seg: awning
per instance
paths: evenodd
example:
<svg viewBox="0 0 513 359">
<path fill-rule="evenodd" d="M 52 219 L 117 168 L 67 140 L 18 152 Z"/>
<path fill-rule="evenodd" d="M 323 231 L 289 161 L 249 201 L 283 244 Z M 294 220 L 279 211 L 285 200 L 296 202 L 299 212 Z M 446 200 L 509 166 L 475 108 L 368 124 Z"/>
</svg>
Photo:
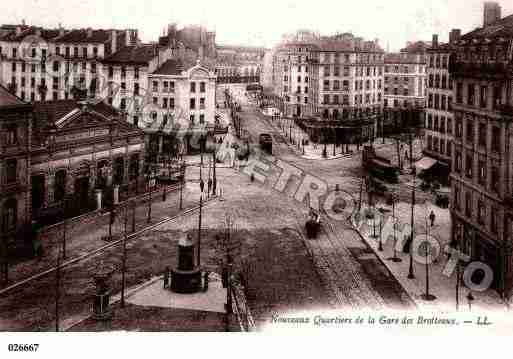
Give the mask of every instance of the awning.
<svg viewBox="0 0 513 359">
<path fill-rule="evenodd" d="M 437 161 L 436 159 L 429 157 L 426 156 L 419 160 L 420 161 L 415 162 L 415 166 L 417 170 L 426 170 L 432 167 Z"/>
</svg>

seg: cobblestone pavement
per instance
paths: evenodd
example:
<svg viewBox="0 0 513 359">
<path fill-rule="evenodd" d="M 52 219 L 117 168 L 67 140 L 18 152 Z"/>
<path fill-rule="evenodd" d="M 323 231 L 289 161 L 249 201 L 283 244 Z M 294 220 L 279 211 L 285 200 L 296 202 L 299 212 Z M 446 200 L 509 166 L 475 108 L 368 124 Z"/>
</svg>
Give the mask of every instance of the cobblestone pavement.
<svg viewBox="0 0 513 359">
<path fill-rule="evenodd" d="M 385 266 L 360 237 L 357 232 L 350 228 L 348 223 L 333 223 L 325 221 L 322 232 L 318 239 L 312 240 L 304 240 L 316 268 L 322 280 L 324 289 L 329 293 L 329 302 L 331 306 L 352 309 L 376 309 L 380 308 L 405 309 L 412 308 L 414 304 Z M 301 157 L 297 149 L 287 144 L 282 134 L 258 111 L 251 107 L 243 107 L 242 118 L 244 129 L 250 132 L 255 137 L 264 132 L 272 134 L 275 140 L 273 144 L 273 154 L 277 157 L 326 182 L 329 188 L 333 189 L 337 184 L 346 192 L 358 194 L 363 173 L 361 166 L 361 154 L 357 153 L 341 158 L 313 161 Z M 392 146 L 391 143 L 384 146 Z"/>
</svg>

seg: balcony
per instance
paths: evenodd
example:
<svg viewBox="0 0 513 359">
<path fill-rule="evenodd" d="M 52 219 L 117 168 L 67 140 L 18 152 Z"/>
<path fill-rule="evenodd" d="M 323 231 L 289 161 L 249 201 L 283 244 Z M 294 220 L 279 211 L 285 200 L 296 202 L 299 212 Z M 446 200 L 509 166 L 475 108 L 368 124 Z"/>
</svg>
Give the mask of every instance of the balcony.
<svg viewBox="0 0 513 359">
<path fill-rule="evenodd" d="M 449 70 L 452 76 L 456 78 L 461 77 L 467 77 L 481 79 L 506 79 L 513 75 L 513 68 L 512 64 L 500 63 L 479 63 L 457 62 L 452 62 L 449 67 Z"/>
</svg>

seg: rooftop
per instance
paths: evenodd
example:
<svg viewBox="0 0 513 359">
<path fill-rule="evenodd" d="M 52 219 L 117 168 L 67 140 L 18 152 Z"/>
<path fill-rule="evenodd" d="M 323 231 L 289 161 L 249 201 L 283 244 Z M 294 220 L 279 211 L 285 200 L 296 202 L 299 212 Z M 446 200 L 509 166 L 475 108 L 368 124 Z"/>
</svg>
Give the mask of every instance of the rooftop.
<svg viewBox="0 0 513 359">
<path fill-rule="evenodd" d="M 72 30 L 67 32 L 62 36 L 56 39 L 56 41 L 66 43 L 104 43 L 110 39 L 111 34 L 111 30 L 95 29 L 80 29 L 76 30 Z"/>
<path fill-rule="evenodd" d="M 495 22 L 488 26 L 476 29 L 462 36 L 460 40 L 484 39 L 485 38 L 509 38 L 513 37 L 513 14 Z"/>
<path fill-rule="evenodd" d="M 123 64 L 146 65 L 156 56 L 158 49 L 156 44 L 140 44 L 142 45 L 126 46 L 117 51 L 113 54 L 105 58 L 102 62 L 107 63 Z"/>
<path fill-rule="evenodd" d="M 39 102 L 34 102 L 34 117 L 44 121 L 49 125 L 53 124 L 60 119 L 74 110 L 82 107 L 81 101 L 70 99 L 68 100 L 59 100 Z M 107 117 L 119 116 L 119 112 L 113 107 L 103 102 L 93 103 L 90 102 L 91 109 Z"/>
<path fill-rule="evenodd" d="M 23 105 L 28 105 L 16 96 L 10 93 L 8 89 L 0 85 L 0 107 L 10 106 Z"/>
<path fill-rule="evenodd" d="M 184 71 L 193 66 L 191 63 L 188 67 L 182 60 L 178 59 L 169 59 L 153 72 L 153 74 L 164 75 L 181 75 L 182 71 Z"/>
</svg>

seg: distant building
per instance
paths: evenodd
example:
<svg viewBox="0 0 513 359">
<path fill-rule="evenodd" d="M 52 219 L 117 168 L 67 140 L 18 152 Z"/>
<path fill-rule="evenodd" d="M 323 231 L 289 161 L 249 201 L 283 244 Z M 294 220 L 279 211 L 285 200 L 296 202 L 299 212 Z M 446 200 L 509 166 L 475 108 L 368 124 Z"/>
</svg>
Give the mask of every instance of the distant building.
<svg viewBox="0 0 513 359">
<path fill-rule="evenodd" d="M 439 44 L 435 34 L 435 38 L 427 52 L 427 96 L 424 138 L 424 153 L 438 160 L 445 165 L 447 176 L 450 169 L 452 153 L 453 135 L 453 125 L 454 117 L 452 111 L 452 104 L 454 99 L 453 88 L 453 82 L 449 70 L 449 64 L 452 51 L 451 44 Z M 458 40 L 453 34 L 453 42 Z"/>
<path fill-rule="evenodd" d="M 87 96 L 95 96 L 98 90 L 96 79 L 101 65 L 101 60 L 126 46 L 134 45 L 138 42 L 137 31 L 132 29 L 122 30 L 85 29 L 67 30 L 63 28 L 53 29 L 47 29 L 31 26 L 18 25 L 4 32 L 0 39 L 0 82 L 24 101 L 30 102 L 50 100 L 69 99 L 74 97 L 74 89 L 79 89 L 85 92 Z"/>
<path fill-rule="evenodd" d="M 389 53 L 385 55 L 384 78 L 384 108 L 420 107 L 424 107 L 426 96 L 426 50 L 427 46 L 422 41 L 409 46 L 398 53 Z"/>
</svg>

